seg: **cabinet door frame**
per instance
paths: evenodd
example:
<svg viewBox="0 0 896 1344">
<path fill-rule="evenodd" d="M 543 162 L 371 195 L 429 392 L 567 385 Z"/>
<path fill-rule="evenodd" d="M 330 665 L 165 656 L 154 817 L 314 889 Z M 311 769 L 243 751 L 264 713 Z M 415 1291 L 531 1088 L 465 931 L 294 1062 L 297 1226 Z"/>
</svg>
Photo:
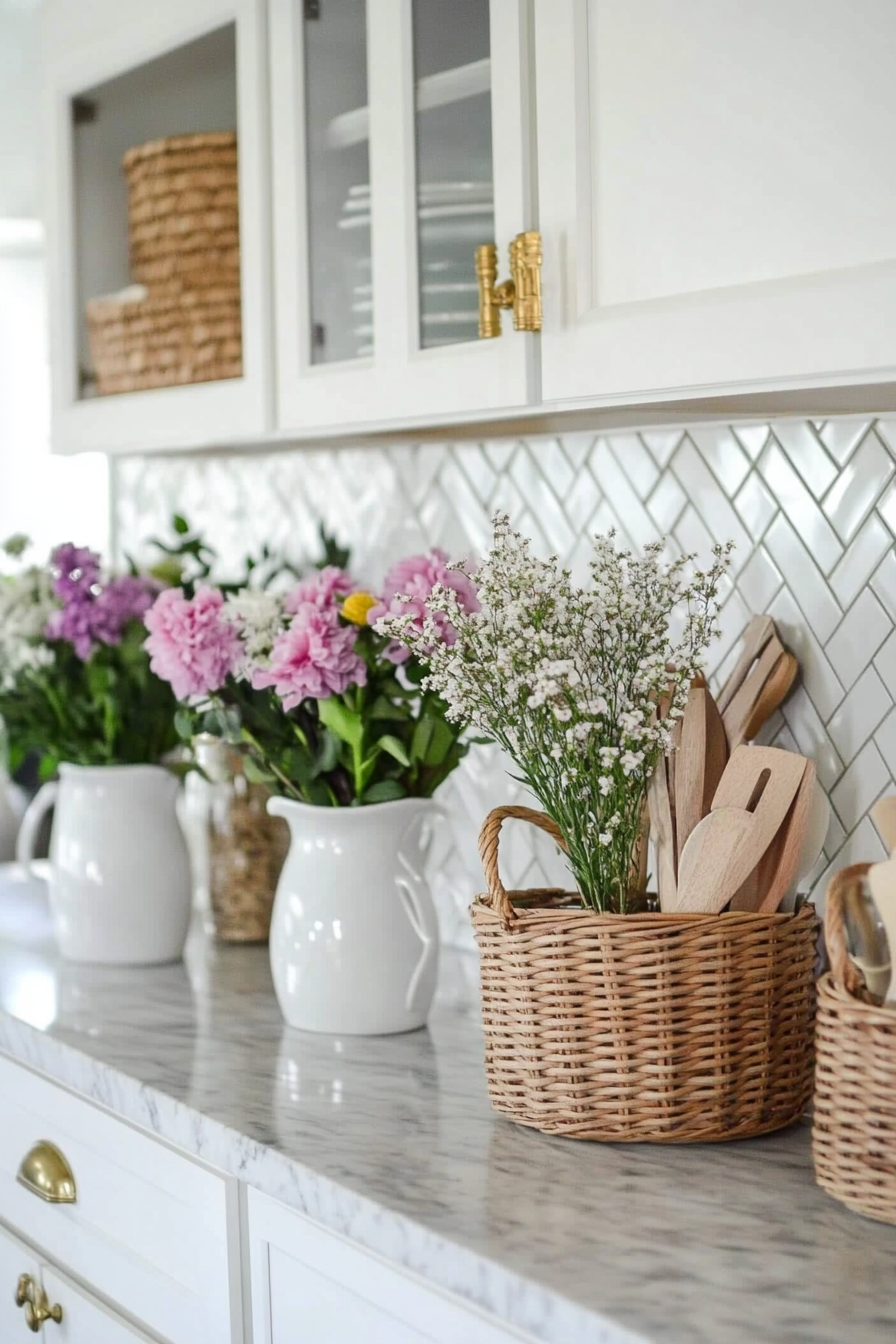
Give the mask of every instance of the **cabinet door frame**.
<svg viewBox="0 0 896 1344">
<path fill-rule="evenodd" d="M 489 1317 L 472 1304 L 464 1303 L 384 1258 L 256 1190 L 247 1187 L 247 1227 L 254 1344 L 295 1344 L 274 1334 L 270 1270 L 270 1248 L 278 1250 L 312 1273 L 376 1310 L 433 1344 L 452 1344 L 463 1339 L 464 1344 L 534 1344 L 533 1338 Z"/>
<path fill-rule="evenodd" d="M 408 421 L 429 425 L 530 406 L 538 400 L 537 336 L 513 332 L 509 313 L 502 338 L 420 350 L 419 337 L 412 0 L 367 0 L 374 351 L 371 357 L 327 365 L 311 364 L 307 268 L 308 246 L 305 150 L 302 22 L 298 0 L 271 0 L 271 47 L 272 141 L 279 430 L 281 434 L 348 431 L 360 425 L 375 431 Z M 535 227 L 534 108 L 531 97 L 531 0 L 490 0 L 493 162 L 495 181 L 495 231 L 504 279 L 509 242 L 520 230 Z"/>
<path fill-rule="evenodd" d="M 544 403 L 558 409 L 646 404 L 690 398 L 891 383 L 896 376 L 893 314 L 896 310 L 896 265 L 891 261 L 716 288 L 600 307 L 593 267 L 593 124 L 589 64 L 589 0 L 534 0 L 539 207 L 544 244 L 544 327 L 542 335 L 542 392 Z"/>
<path fill-rule="evenodd" d="M 122 6 L 112 6 L 104 32 L 67 51 L 54 42 L 54 6 L 45 19 L 46 60 L 44 94 L 48 148 L 47 235 L 52 383 L 52 447 L 55 452 L 162 450 L 210 447 L 262 438 L 272 426 L 272 411 L 267 92 L 266 0 L 191 0 L 189 6 L 166 0 L 122 17 Z M 243 376 L 238 379 L 86 399 L 79 398 L 74 162 L 70 98 L 231 22 L 236 24 Z"/>
</svg>

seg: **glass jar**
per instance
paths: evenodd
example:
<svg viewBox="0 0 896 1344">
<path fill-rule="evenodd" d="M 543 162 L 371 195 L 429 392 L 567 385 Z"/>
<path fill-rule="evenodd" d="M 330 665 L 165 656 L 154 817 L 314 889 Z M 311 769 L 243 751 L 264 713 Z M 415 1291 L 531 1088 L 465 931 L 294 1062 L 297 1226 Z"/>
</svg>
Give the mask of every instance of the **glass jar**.
<svg viewBox="0 0 896 1344">
<path fill-rule="evenodd" d="M 277 884 L 289 845 L 288 827 L 281 819 L 268 816 L 266 806 L 271 793 L 265 786 L 249 782 L 244 774 L 242 754 L 218 739 L 204 734 L 194 742 L 196 758 L 207 778 L 209 792 L 207 818 L 208 856 L 208 880 L 212 921 L 216 938 L 228 943 L 267 942 Z"/>
</svg>

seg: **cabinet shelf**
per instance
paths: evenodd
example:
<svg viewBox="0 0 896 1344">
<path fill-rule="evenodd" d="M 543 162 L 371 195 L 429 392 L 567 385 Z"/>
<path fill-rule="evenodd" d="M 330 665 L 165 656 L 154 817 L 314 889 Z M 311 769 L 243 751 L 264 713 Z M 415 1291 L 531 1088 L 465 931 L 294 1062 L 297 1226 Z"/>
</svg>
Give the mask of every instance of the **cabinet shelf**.
<svg viewBox="0 0 896 1344">
<path fill-rule="evenodd" d="M 491 59 L 488 57 L 427 76 L 416 82 L 416 107 L 419 112 L 455 103 L 471 97 L 489 92 L 491 87 Z M 369 139 L 369 107 L 363 106 L 342 114 L 332 119 L 327 127 L 326 142 L 328 148 L 337 149 L 356 144 Z"/>
</svg>

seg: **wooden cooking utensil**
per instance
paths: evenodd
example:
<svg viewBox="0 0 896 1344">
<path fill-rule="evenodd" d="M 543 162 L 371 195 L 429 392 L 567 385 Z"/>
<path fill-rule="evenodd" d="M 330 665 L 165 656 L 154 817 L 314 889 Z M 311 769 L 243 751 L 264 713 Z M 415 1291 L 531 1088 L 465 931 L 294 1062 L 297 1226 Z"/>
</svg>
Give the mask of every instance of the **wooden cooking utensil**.
<svg viewBox="0 0 896 1344">
<path fill-rule="evenodd" d="M 675 760 L 675 815 L 677 854 L 681 854 L 690 835 L 699 823 L 708 814 L 728 759 L 727 741 L 721 716 L 704 677 L 700 673 L 693 679 L 681 726 L 681 741 Z"/>
<path fill-rule="evenodd" d="M 816 769 L 813 761 L 804 760 L 804 771 L 795 797 L 783 823 L 762 856 L 755 870 L 755 881 L 747 883 L 732 897 L 731 910 L 750 910 L 762 913 L 773 913 L 778 909 L 796 877 L 816 787 Z"/>
<path fill-rule="evenodd" d="M 793 654 L 786 652 L 779 658 L 762 689 L 744 729 L 743 735 L 744 741 L 753 741 L 766 722 L 787 697 L 799 673 L 799 662 Z"/>
<path fill-rule="evenodd" d="M 648 787 L 648 804 L 652 835 L 654 840 L 657 868 L 657 883 L 661 910 L 668 911 L 674 909 L 677 903 L 677 889 L 674 833 L 667 782 L 665 758 L 661 757 L 657 764 Z"/>
<path fill-rule="evenodd" d="M 896 795 L 889 795 L 878 800 L 871 809 L 871 817 L 891 857 L 896 849 Z"/>
<path fill-rule="evenodd" d="M 754 662 L 760 655 L 768 642 L 777 632 L 772 618 L 765 615 L 759 615 L 752 618 L 744 634 L 744 646 L 735 667 L 729 675 L 717 698 L 718 707 L 723 714 L 729 704 L 747 676 Z"/>
<path fill-rule="evenodd" d="M 786 818 L 805 774 L 806 758 L 790 752 L 764 747 L 740 747 L 732 754 L 715 795 L 710 814 L 696 827 L 678 861 L 678 909 L 718 913 L 735 896 L 775 837 Z M 712 820 L 723 813 L 721 822 Z"/>
<path fill-rule="evenodd" d="M 893 972 L 893 968 L 896 963 L 896 883 L 896 859 L 890 859 L 870 867 L 868 874 L 868 881 L 870 890 L 884 927 L 890 951 L 891 973 L 886 998 L 886 1006 L 896 1009 L 896 976 Z"/>
<path fill-rule="evenodd" d="M 762 696 L 765 687 L 786 651 L 775 634 L 767 643 L 762 653 L 722 714 L 730 752 L 746 740 L 746 729 Z"/>
</svg>

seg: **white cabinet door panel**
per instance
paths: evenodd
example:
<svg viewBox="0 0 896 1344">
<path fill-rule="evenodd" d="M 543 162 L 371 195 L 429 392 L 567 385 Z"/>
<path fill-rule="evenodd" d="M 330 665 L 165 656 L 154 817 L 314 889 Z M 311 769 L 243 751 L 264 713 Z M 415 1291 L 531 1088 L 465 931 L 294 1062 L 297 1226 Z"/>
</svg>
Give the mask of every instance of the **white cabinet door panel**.
<svg viewBox="0 0 896 1344">
<path fill-rule="evenodd" d="M 550 400 L 616 401 L 784 386 L 820 386 L 887 380 L 896 366 L 896 95 L 888 67 L 896 42 L 896 6 L 886 0 L 692 0 L 571 0 L 562 6 L 535 0 L 539 189 L 545 260 L 544 398 Z"/>
<path fill-rule="evenodd" d="M 425 1335 L 351 1291 L 351 1287 L 328 1278 L 272 1246 L 270 1259 L 271 1344 L 432 1344 L 433 1335 Z"/>
</svg>

